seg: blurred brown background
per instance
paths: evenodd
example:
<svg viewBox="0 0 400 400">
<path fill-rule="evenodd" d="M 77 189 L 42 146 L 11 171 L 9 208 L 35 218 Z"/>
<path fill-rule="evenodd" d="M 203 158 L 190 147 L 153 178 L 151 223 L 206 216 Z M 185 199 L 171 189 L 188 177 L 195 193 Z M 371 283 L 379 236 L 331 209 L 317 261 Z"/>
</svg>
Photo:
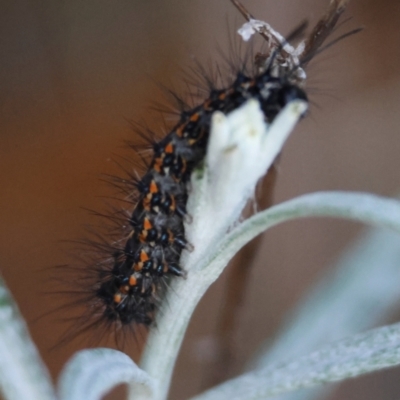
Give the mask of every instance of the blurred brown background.
<svg viewBox="0 0 400 400">
<path fill-rule="evenodd" d="M 82 207 L 101 210 L 103 206 L 102 196 L 110 192 L 99 179 L 101 173 L 116 172 L 110 158 L 119 153 L 123 140 L 133 137 L 127 119 L 153 118 L 146 107 L 152 101 L 163 101 L 154 81 L 179 87 L 182 67 L 190 66 L 192 55 L 205 64 L 215 56 L 217 43 L 224 48 L 228 42 L 227 19 L 231 27 L 238 27 L 243 21 L 228 0 L 132 0 L 98 1 L 2 0 L 0 4 L 0 219 L 2 228 L 0 239 L 0 269 L 30 327 L 31 333 L 54 377 L 78 346 L 74 343 L 49 353 L 49 348 L 57 342 L 64 328 L 51 315 L 33 322 L 39 316 L 55 307 L 57 299 L 44 293 L 52 290 L 45 268 L 69 262 L 61 240 L 78 238 L 84 234 L 83 226 L 94 222 Z M 396 0 L 352 0 L 347 15 L 353 17 L 340 31 L 364 25 L 365 31 L 338 44 L 317 58 L 308 69 L 310 94 L 313 104 L 309 117 L 301 123 L 285 149 L 281 162 L 276 202 L 316 190 L 363 190 L 385 195 L 396 194 L 400 187 L 400 16 L 400 2 Z M 238 322 L 236 359 L 231 372 L 236 374 L 265 338 L 273 338 L 284 317 L 319 276 L 363 228 L 353 223 L 331 220 L 303 220 L 278 227 L 268 232 L 263 241 L 265 249 L 254 268 Z M 213 357 L 199 357 L 201 346 L 213 335 L 224 285 L 224 275 L 208 292 L 195 313 L 177 365 L 171 398 L 183 399 L 204 389 L 205 373 Z M 266 20 L 284 35 L 306 17 L 314 24 L 325 8 L 328 0 L 249 0 L 243 3 L 259 18 Z M 394 399 L 400 397 L 399 368 L 345 383 L 331 399 Z"/>
</svg>

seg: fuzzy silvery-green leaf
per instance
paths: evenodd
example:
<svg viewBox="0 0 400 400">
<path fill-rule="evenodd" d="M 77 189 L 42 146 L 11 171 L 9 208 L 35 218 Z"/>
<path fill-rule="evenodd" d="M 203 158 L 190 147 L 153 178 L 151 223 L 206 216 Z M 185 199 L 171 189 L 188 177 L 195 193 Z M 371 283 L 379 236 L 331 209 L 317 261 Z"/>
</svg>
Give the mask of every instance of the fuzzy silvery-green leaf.
<svg viewBox="0 0 400 400">
<path fill-rule="evenodd" d="M 324 267 L 325 272 L 318 283 L 308 290 L 303 299 L 287 317 L 286 321 L 274 341 L 268 340 L 256 354 L 256 359 L 250 364 L 249 369 L 260 368 L 307 354 L 328 343 L 373 327 L 382 322 L 400 306 L 400 292 L 399 288 L 400 276 L 400 235 L 388 230 L 380 229 L 371 229 L 356 240 L 332 266 Z M 321 399 L 331 392 L 335 385 L 324 385 L 313 389 L 296 391 L 278 397 L 279 400 L 302 400 Z"/>
<path fill-rule="evenodd" d="M 25 323 L 11 295 L 0 276 L 0 393 L 4 396 L 5 400 L 55 400 L 55 396 L 50 377 L 48 372 L 40 357 L 37 349 L 32 341 Z"/>
<path fill-rule="evenodd" d="M 120 384 L 131 383 L 135 395 L 148 399 L 152 399 L 154 381 L 143 371 L 125 354 L 119 351 L 105 348 L 97 348 L 99 349 L 85 350 L 81 351 L 75 354 L 71 360 L 67 363 L 63 370 L 59 380 L 58 392 L 60 400 L 99 400 L 114 387 Z"/>
<path fill-rule="evenodd" d="M 281 393 L 346 379 L 390 367 L 400 365 L 400 324 L 395 324 L 350 337 L 328 345 L 306 356 L 301 357 L 287 363 L 281 363 L 247 373 L 237 378 L 226 382 L 192 399 L 193 400 L 258 400 L 272 398 Z"/>
</svg>

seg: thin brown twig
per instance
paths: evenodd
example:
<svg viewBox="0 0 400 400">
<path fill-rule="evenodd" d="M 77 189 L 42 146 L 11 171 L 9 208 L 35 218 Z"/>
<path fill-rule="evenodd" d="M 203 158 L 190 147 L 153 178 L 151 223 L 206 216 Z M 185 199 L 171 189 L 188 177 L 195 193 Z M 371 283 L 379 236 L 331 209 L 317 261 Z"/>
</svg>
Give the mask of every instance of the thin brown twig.
<svg viewBox="0 0 400 400">
<path fill-rule="evenodd" d="M 311 60 L 323 43 L 333 30 L 337 22 L 341 15 L 345 10 L 349 0 L 331 0 L 330 4 L 325 14 L 318 22 L 311 33 L 308 37 L 305 42 L 305 47 L 303 52 L 301 55 L 300 61 L 304 61 L 306 63 Z"/>
<path fill-rule="evenodd" d="M 249 11 L 237 0 L 231 0 L 231 1 L 233 4 L 239 11 L 244 17 L 247 21 L 250 21 L 251 19 L 255 19 Z"/>
</svg>

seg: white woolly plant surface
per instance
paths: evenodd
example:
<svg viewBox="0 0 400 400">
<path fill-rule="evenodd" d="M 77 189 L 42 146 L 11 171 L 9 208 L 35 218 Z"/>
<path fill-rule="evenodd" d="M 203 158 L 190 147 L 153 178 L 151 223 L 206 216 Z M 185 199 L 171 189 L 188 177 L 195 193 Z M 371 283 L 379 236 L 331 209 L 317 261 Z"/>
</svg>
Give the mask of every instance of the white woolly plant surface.
<svg viewBox="0 0 400 400">
<path fill-rule="evenodd" d="M 257 183 L 272 164 L 299 118 L 306 111 L 307 105 L 304 101 L 293 101 L 284 108 L 271 125 L 266 125 L 258 101 L 250 99 L 246 104 L 226 116 L 219 112 L 214 113 L 205 163 L 203 168 L 193 174 L 192 187 L 188 204 L 188 211 L 194 220 L 185 226 L 187 240 L 195 246 L 193 252 L 186 252 L 182 255 L 181 262 L 188 274 L 186 280 L 174 279 L 165 302 L 166 306 L 160 310 L 156 323 L 156 328 L 151 331 L 141 365 L 144 370 L 157 379 L 159 384 L 155 399 L 164 399 L 167 394 L 173 369 L 185 331 L 195 307 L 207 289 L 219 276 L 229 259 L 223 261 L 223 266 L 219 265 L 215 268 L 205 265 L 203 260 L 210 260 L 219 252 L 219 248 L 228 230 L 238 219 L 248 199 L 252 197 Z"/>
<path fill-rule="evenodd" d="M 184 252 L 181 259 L 182 265 L 189 271 L 196 269 L 196 265 L 206 255 L 213 253 L 228 230 L 239 218 L 243 209 L 247 202 L 253 195 L 258 181 L 266 172 L 282 149 L 285 142 L 299 118 L 305 111 L 307 106 L 305 102 L 299 100 L 291 103 L 276 117 L 273 123 L 269 127 L 264 121 L 264 117 L 257 100 L 249 100 L 244 106 L 226 116 L 219 112 L 213 114 L 210 136 L 204 168 L 194 173 L 188 205 L 188 212 L 193 218 L 193 222 L 185 225 L 186 238 L 195 246 L 194 252 Z"/>
</svg>

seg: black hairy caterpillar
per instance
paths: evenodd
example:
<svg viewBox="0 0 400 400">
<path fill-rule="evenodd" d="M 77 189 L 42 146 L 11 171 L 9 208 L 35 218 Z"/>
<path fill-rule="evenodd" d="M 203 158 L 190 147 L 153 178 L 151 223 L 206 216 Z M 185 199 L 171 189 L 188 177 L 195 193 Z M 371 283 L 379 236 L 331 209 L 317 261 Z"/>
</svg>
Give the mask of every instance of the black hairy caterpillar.
<svg viewBox="0 0 400 400">
<path fill-rule="evenodd" d="M 184 277 L 185 272 L 179 261 L 183 249 L 190 250 L 191 244 L 186 242 L 184 221 L 189 218 L 186 209 L 188 197 L 188 183 L 194 169 L 200 165 L 206 153 L 212 114 L 217 111 L 227 114 L 243 105 L 250 99 L 258 100 L 267 123 L 272 123 L 281 110 L 290 102 L 298 99 L 307 101 L 307 96 L 297 74 L 316 52 L 321 43 L 315 44 L 305 53 L 301 61 L 282 66 L 290 57 L 286 54 L 286 41 L 280 42 L 275 39 L 268 54 L 259 56 L 250 70 L 245 62 L 235 68 L 233 80 L 220 89 L 210 79 L 206 99 L 195 106 L 181 110 L 179 121 L 164 138 L 152 144 L 152 156 L 145 174 L 140 178 L 131 177 L 127 184 L 138 192 L 129 216 L 118 214 L 115 220 L 121 234 L 125 234 L 124 239 L 112 242 L 96 242 L 95 249 L 110 252 L 105 260 L 96 261 L 93 269 L 97 271 L 84 282 L 85 291 L 90 287 L 88 319 L 84 319 L 80 331 L 104 323 L 118 328 L 122 326 L 132 327 L 134 323 L 149 326 L 153 321 L 158 302 L 169 277 Z M 290 36 L 296 36 L 305 29 L 303 24 Z"/>
</svg>

